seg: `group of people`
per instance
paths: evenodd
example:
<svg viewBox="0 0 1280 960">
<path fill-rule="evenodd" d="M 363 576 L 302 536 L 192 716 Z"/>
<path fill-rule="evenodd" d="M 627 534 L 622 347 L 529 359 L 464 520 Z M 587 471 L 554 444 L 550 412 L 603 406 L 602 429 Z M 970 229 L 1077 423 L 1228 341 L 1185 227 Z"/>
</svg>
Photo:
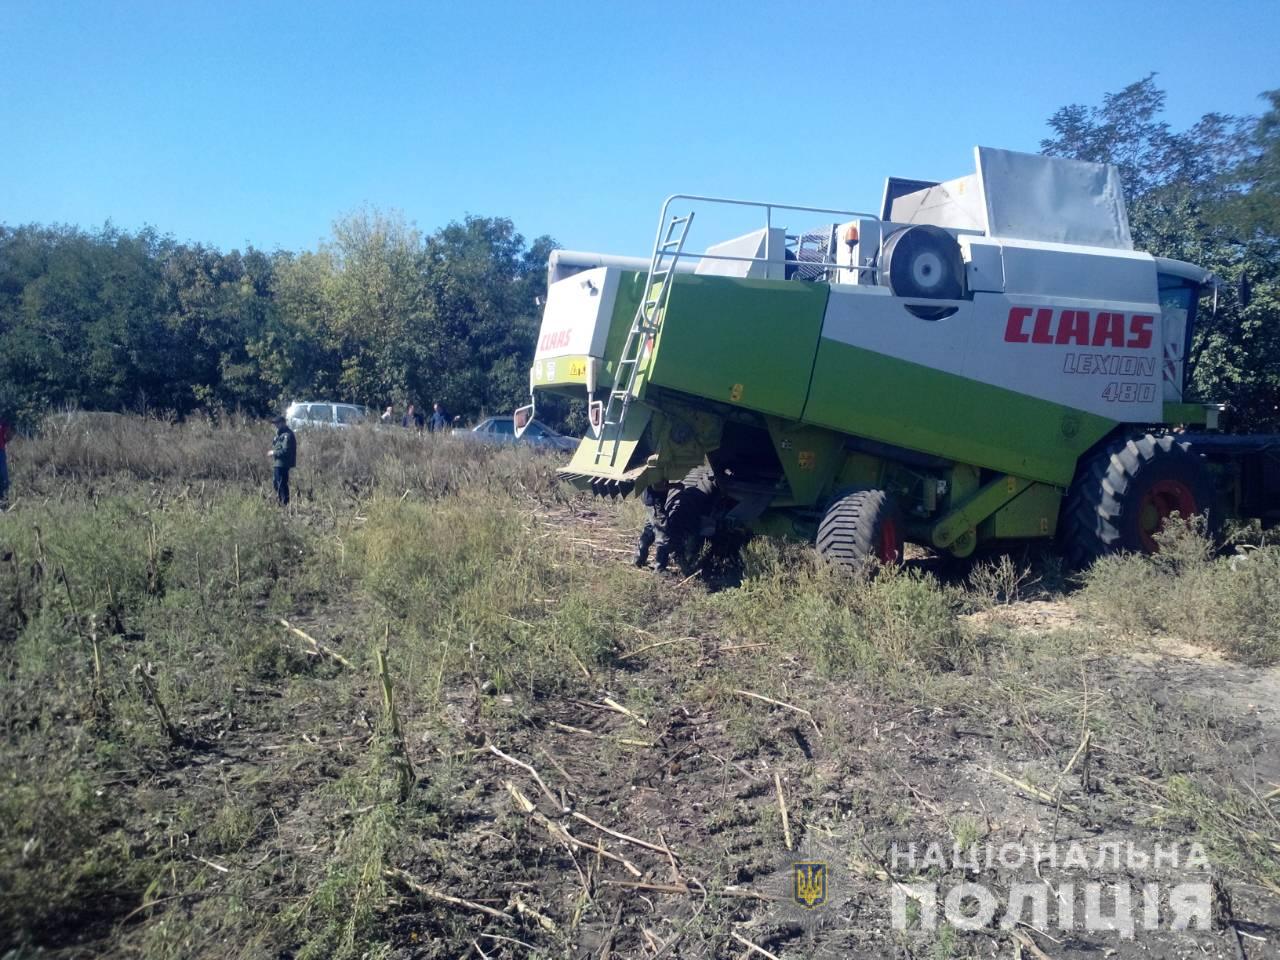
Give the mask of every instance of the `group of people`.
<svg viewBox="0 0 1280 960">
<path fill-rule="evenodd" d="M 409 404 L 404 415 L 400 419 L 400 425 L 405 428 L 412 428 L 421 432 L 424 428 L 430 432 L 445 431 L 451 426 L 451 419 L 441 402 L 434 402 L 430 418 L 426 417 L 413 403 Z M 395 411 L 393 405 L 388 405 L 380 418 L 380 422 L 387 425 L 395 423 Z"/>
</svg>

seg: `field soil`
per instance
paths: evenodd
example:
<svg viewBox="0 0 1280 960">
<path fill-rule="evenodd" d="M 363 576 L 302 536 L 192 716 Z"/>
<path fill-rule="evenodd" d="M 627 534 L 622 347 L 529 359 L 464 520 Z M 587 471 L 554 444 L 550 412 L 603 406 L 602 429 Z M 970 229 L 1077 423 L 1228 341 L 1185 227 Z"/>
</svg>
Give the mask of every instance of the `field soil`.
<svg viewBox="0 0 1280 960">
<path fill-rule="evenodd" d="M 268 500 L 264 431 L 248 423 L 172 425 L 128 419 L 61 423 L 11 446 L 15 500 L 0 518 L 0 651 L 5 677 L 0 805 L 0 954 L 6 957 L 503 958 L 820 957 L 1280 958 L 1280 684 L 1274 620 L 1243 625 L 1227 612 L 1271 608 L 1280 594 L 1266 544 L 1244 555 L 1252 567 L 1203 557 L 1173 571 L 1137 557 L 1085 579 L 1067 577 L 1050 555 L 992 560 L 943 575 L 923 556 L 899 570 L 849 577 L 825 568 L 805 548 L 754 541 L 742 557 L 661 576 L 629 562 L 641 515 L 635 502 L 589 499 L 558 481 L 548 457 L 373 432 L 302 437 L 294 506 L 283 512 Z M 1146 611 L 1135 626 L 1131 590 L 1191 592 L 1224 597 L 1190 626 L 1182 607 Z"/>
</svg>

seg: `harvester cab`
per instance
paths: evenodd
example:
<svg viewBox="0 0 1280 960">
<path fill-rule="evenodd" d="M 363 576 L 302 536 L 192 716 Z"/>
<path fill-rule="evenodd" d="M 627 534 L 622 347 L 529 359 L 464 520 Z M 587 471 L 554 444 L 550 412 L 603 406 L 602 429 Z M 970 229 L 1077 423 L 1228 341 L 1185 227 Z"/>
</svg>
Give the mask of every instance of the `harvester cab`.
<svg viewBox="0 0 1280 960">
<path fill-rule="evenodd" d="M 1154 549 L 1154 536 L 1168 513 L 1274 513 L 1278 474 L 1268 437 L 1230 443 L 1212 435 L 1221 407 L 1186 400 L 1187 361 L 1200 294 L 1212 277 L 1199 267 L 1134 251 L 1118 173 L 1109 166 L 978 147 L 973 174 L 942 182 L 889 178 L 878 214 L 676 194 L 663 204 L 653 249 L 647 260 L 557 251 L 549 265 L 549 289 L 530 379 L 533 401 L 516 415 L 526 421 L 543 390 L 585 401 L 592 428 L 563 474 L 600 492 L 627 493 L 660 479 L 678 482 L 696 467 L 710 469 L 712 494 L 697 500 L 709 519 L 809 539 L 837 562 L 893 561 L 907 541 L 963 557 L 983 544 L 1057 536 L 1078 562 L 1114 549 Z M 759 215 L 763 225 L 693 252 L 689 240 L 695 219 L 726 211 Z M 806 230 L 788 230 L 782 220 L 803 220 Z"/>
</svg>

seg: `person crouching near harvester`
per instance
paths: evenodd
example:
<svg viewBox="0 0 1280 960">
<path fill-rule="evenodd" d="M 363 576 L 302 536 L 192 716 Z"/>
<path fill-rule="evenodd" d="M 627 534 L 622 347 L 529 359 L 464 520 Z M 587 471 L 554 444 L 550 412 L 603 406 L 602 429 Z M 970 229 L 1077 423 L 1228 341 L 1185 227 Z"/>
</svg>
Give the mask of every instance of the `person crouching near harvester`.
<svg viewBox="0 0 1280 960">
<path fill-rule="evenodd" d="M 650 547 L 655 546 L 655 568 L 658 573 L 667 571 L 671 548 L 668 499 L 673 486 L 664 478 L 644 488 L 642 499 L 646 512 L 646 520 L 638 541 L 634 561 L 637 568 L 644 568 L 647 564 Z"/>
</svg>

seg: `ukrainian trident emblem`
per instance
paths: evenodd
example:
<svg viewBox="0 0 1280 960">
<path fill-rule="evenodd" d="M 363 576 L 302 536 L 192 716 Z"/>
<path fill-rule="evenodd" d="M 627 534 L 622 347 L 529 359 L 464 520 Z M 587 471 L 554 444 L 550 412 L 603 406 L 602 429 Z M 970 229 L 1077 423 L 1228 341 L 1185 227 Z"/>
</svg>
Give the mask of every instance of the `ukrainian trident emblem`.
<svg viewBox="0 0 1280 960">
<path fill-rule="evenodd" d="M 806 909 L 812 909 L 824 905 L 827 900 L 827 866 L 825 862 L 807 861 L 793 863 L 793 898 L 795 902 Z"/>
</svg>

